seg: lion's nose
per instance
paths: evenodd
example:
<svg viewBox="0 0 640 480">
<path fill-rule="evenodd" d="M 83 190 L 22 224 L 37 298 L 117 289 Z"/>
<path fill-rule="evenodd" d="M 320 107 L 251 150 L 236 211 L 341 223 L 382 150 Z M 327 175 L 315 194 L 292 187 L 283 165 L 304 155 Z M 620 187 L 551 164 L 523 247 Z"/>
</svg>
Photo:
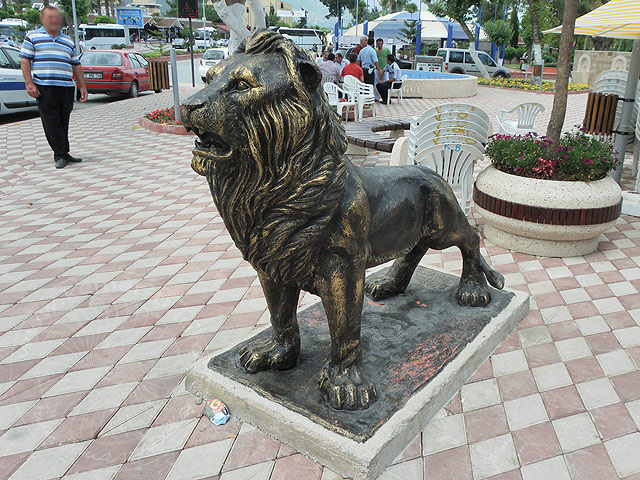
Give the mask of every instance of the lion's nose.
<svg viewBox="0 0 640 480">
<path fill-rule="evenodd" d="M 205 95 L 200 91 L 183 101 L 181 105 L 182 107 L 182 120 L 184 125 L 188 127 L 193 127 L 193 114 L 198 110 L 204 107 L 206 104 L 207 99 Z"/>
</svg>

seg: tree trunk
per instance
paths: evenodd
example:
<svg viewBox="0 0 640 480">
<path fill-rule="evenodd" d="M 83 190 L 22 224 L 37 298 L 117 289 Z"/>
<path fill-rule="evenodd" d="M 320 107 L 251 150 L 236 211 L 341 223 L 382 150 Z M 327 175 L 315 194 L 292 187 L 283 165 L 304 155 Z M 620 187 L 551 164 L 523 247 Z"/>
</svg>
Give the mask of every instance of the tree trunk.
<svg viewBox="0 0 640 480">
<path fill-rule="evenodd" d="M 2 9 L 6 14 L 7 10 L 7 0 L 2 0 Z"/>
<path fill-rule="evenodd" d="M 536 0 L 527 0 L 529 4 L 530 10 L 530 15 L 532 35 L 532 49 L 533 63 L 537 65 L 543 64 L 541 49 L 541 38 L 539 25 L 538 21 L 537 6 Z M 574 16 L 575 19 L 575 13 Z"/>
<path fill-rule="evenodd" d="M 479 70 L 482 77 L 487 80 L 490 80 L 490 77 L 486 68 L 484 64 L 480 60 L 475 48 L 475 37 L 469 29 L 463 19 L 462 20 L 454 19 L 458 22 L 463 30 L 467 36 L 469 40 L 469 47 L 470 53 L 474 61 L 476 66 Z"/>
<path fill-rule="evenodd" d="M 560 138 L 566 112 L 568 89 L 568 83 L 570 71 L 572 48 L 577 10 L 578 0 L 565 0 L 565 5 L 562 24 L 562 31 L 559 46 L 559 54 L 557 68 L 553 106 L 549 123 L 547 127 L 547 136 L 553 143 L 553 145 L 558 145 Z"/>
</svg>

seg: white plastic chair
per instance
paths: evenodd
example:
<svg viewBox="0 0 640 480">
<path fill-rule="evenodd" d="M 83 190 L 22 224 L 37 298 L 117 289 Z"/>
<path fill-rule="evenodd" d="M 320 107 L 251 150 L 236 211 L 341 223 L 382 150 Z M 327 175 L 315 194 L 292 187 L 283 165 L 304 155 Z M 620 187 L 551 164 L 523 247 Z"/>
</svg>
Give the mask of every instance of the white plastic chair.
<svg viewBox="0 0 640 480">
<path fill-rule="evenodd" d="M 635 140 L 633 150 L 633 159 L 632 168 L 633 176 L 636 177 L 638 173 L 638 165 L 640 154 L 640 115 L 638 115 L 636 120 L 635 129 L 635 136 L 634 134 Z"/>
<path fill-rule="evenodd" d="M 372 110 L 372 117 L 375 117 L 375 101 L 374 86 L 360 82 L 359 80 L 351 75 L 344 76 L 343 85 L 344 89 L 347 93 L 349 95 L 354 97 L 358 107 L 358 119 L 363 119 L 364 105 L 370 105 Z"/>
<path fill-rule="evenodd" d="M 441 146 L 445 144 L 457 144 L 473 146 L 484 154 L 485 150 L 485 145 L 477 139 L 472 137 L 461 135 L 455 135 L 443 135 L 439 136 L 431 135 L 422 139 L 414 148 L 413 152 L 409 152 L 409 162 L 414 159 L 423 151 L 428 148 L 435 146 Z"/>
<path fill-rule="evenodd" d="M 497 118 L 500 133 L 512 135 L 519 135 L 535 132 L 535 120 L 539 113 L 543 112 L 545 109 L 542 104 L 533 102 L 527 102 L 516 106 L 510 110 L 502 110 L 500 114 Z M 517 120 L 507 120 L 504 116 L 517 113 Z"/>
<path fill-rule="evenodd" d="M 460 187 L 461 193 L 460 204 L 466 216 L 470 214 L 472 202 L 472 193 L 473 171 L 475 163 L 479 160 L 483 158 L 483 153 L 473 146 L 456 143 L 448 143 L 446 144 L 433 146 L 421 151 L 414 161 L 415 165 L 422 165 L 430 168 L 440 175 L 453 187 Z"/>
<path fill-rule="evenodd" d="M 415 120 L 416 125 L 418 125 L 426 120 L 433 118 L 439 119 L 439 115 L 463 113 L 471 113 L 484 120 L 486 124 L 488 133 L 490 133 L 490 120 L 488 115 L 481 109 L 470 104 L 458 103 L 450 103 L 448 104 L 443 104 L 435 106 L 427 110 L 420 115 L 412 119 L 412 124 Z"/>
<path fill-rule="evenodd" d="M 338 82 L 335 76 L 331 75 L 323 74 L 322 77 L 322 82 L 323 84 L 328 83 L 338 84 Z"/>
<path fill-rule="evenodd" d="M 347 93 L 336 84 L 331 82 L 327 82 L 323 84 L 323 89 L 327 96 L 330 105 L 336 108 L 337 114 L 342 118 L 343 108 L 347 113 L 347 120 L 348 118 L 348 111 L 351 106 L 354 112 L 354 119 L 356 119 L 356 102 L 348 100 Z M 342 94 L 344 101 L 341 101 L 340 95 Z"/>
<path fill-rule="evenodd" d="M 392 82 L 391 87 L 388 93 L 387 104 L 390 104 L 392 92 L 395 92 L 398 100 L 398 103 L 402 103 L 403 95 L 402 91 L 404 83 L 408 77 L 407 73 L 400 78 L 402 79 Z M 399 88 L 395 88 L 396 85 L 399 85 Z"/>
</svg>

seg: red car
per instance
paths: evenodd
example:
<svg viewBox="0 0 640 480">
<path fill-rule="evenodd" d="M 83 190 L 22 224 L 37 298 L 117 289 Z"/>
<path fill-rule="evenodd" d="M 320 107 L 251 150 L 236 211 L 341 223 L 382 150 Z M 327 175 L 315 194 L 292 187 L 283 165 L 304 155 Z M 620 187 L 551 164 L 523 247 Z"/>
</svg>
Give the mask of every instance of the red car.
<svg viewBox="0 0 640 480">
<path fill-rule="evenodd" d="M 88 50 L 81 55 L 80 59 L 88 93 L 119 94 L 127 95 L 131 98 L 137 97 L 139 92 L 150 89 L 148 62 L 143 56 L 135 52 L 123 50 Z"/>
</svg>

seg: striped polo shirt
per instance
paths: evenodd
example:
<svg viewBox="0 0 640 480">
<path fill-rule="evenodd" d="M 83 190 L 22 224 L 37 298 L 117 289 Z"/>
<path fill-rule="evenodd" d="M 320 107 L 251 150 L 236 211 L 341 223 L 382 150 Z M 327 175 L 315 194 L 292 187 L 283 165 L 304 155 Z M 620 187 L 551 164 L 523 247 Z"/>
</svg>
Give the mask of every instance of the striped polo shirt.
<svg viewBox="0 0 640 480">
<path fill-rule="evenodd" d="M 36 30 L 29 32 L 25 38 L 19 55 L 32 61 L 31 69 L 34 80 L 37 85 L 74 87 L 72 66 L 81 64 L 71 37 L 60 32 L 55 38 L 47 32 L 42 26 Z"/>
</svg>

